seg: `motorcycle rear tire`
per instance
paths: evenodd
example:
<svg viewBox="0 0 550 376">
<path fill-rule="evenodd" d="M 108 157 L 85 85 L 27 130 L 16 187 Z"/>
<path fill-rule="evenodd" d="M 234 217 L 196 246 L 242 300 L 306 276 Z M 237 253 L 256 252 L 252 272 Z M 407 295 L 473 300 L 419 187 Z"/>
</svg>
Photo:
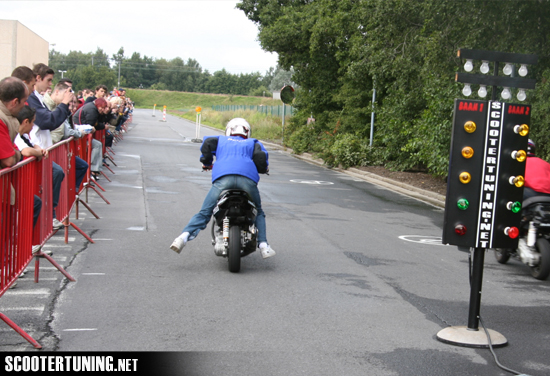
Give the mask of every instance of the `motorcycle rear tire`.
<svg viewBox="0 0 550 376">
<path fill-rule="evenodd" d="M 531 267 L 531 275 L 535 278 L 539 280 L 546 280 L 550 273 L 550 243 L 544 238 L 539 238 L 536 243 L 536 248 L 540 255 L 540 264 L 534 267 Z"/>
<path fill-rule="evenodd" d="M 233 273 L 237 273 L 240 271 L 241 255 L 241 231 L 240 226 L 234 225 L 229 227 L 228 257 L 229 271 Z"/>
<path fill-rule="evenodd" d="M 495 248 L 494 250 L 494 254 L 497 261 L 501 264 L 506 264 L 510 258 L 511 254 L 511 253 L 508 249 L 504 248 Z"/>
</svg>

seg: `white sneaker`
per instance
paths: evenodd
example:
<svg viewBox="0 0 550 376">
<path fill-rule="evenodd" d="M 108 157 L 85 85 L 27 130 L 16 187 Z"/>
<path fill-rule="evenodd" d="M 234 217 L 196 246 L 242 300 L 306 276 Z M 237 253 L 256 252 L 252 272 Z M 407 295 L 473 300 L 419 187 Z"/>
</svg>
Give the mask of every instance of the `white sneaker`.
<svg viewBox="0 0 550 376">
<path fill-rule="evenodd" d="M 42 254 L 46 254 L 46 255 L 50 256 L 54 253 L 50 250 L 48 250 L 42 249 L 42 246 L 40 245 L 36 245 L 32 246 L 32 254 L 34 255 L 39 252 L 41 251 Z"/>
<path fill-rule="evenodd" d="M 261 243 L 260 245 L 260 249 L 262 257 L 263 258 L 265 259 L 273 256 L 276 254 L 274 250 L 266 243 Z"/>
<path fill-rule="evenodd" d="M 53 225 L 52 223 L 53 230 L 58 230 L 64 227 L 64 224 L 57 219 L 55 217 L 53 220 Z"/>
<path fill-rule="evenodd" d="M 187 242 L 187 237 L 189 236 L 187 233 L 187 236 L 183 236 L 181 235 L 175 239 L 170 247 L 173 251 L 179 254 L 185 246 Z"/>
</svg>

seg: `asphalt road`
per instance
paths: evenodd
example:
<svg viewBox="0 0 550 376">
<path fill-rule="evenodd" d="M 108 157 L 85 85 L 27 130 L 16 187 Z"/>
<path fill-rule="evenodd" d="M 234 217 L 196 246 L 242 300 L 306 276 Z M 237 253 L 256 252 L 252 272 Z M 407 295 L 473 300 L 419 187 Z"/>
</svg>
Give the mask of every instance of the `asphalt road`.
<svg viewBox="0 0 550 376">
<path fill-rule="evenodd" d="M 268 241 L 278 254 L 264 261 L 257 251 L 243 259 L 240 274 L 229 273 L 226 259 L 215 257 L 208 230 L 187 245 L 179 255 L 168 249 L 173 239 L 198 209 L 211 183 L 211 174 L 201 172 L 194 124 L 168 115 L 166 123 L 145 110 L 136 110 L 130 130 L 116 147 L 114 175 L 106 171 L 112 182 L 101 179 L 109 205 L 91 190 L 88 203 L 102 219 L 96 219 L 81 206 L 79 219 L 73 221 L 95 240 L 91 245 L 73 229 L 67 246 L 57 234 L 48 244 L 55 257 L 78 280 L 71 284 L 42 260 L 40 284 L 34 284 L 29 276 L 20 279 L 17 287 L 0 298 L 0 310 L 24 328 L 49 351 L 176 351 L 169 367 L 175 373 L 185 361 L 194 364 L 185 374 L 201 375 L 508 375 L 495 364 L 490 351 L 449 345 L 436 340 L 436 333 L 448 326 L 467 325 L 469 302 L 468 254 L 440 243 L 444 210 L 344 173 L 310 164 L 276 148 L 270 148 L 270 176 L 263 176 L 259 185 L 267 218 Z M 529 375 L 550 375 L 550 281 L 533 280 L 526 266 L 514 261 L 502 266 L 487 252 L 484 274 L 481 314 L 486 326 L 506 336 L 509 345 L 495 350 L 501 364 Z M 1 324 L 0 350 L 37 352 L 7 326 Z M 201 136 L 219 132 L 202 127 Z"/>
</svg>

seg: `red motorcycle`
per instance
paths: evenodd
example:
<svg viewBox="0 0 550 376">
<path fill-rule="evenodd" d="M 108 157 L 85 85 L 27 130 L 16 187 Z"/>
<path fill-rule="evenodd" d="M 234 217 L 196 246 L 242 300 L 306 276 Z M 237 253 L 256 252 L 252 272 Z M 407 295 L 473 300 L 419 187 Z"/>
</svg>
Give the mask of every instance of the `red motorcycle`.
<svg viewBox="0 0 550 376">
<path fill-rule="evenodd" d="M 550 274 L 550 197 L 546 196 L 535 196 L 525 200 L 522 205 L 522 217 L 520 227 L 520 237 L 517 249 L 510 249 L 498 248 L 494 249 L 495 256 L 497 261 L 502 264 L 506 264 L 512 256 L 527 265 L 531 268 L 531 275 L 535 278 L 541 280 L 545 280 Z"/>
</svg>

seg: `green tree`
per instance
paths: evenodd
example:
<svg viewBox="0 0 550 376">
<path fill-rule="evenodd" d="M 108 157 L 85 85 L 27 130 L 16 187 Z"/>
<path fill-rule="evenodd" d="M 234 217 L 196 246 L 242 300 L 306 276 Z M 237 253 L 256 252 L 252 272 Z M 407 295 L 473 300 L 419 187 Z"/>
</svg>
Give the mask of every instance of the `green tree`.
<svg viewBox="0 0 550 376">
<path fill-rule="evenodd" d="M 273 72 L 271 80 L 268 85 L 269 89 L 273 92 L 280 92 L 284 85 L 290 85 L 297 89 L 296 83 L 292 80 L 292 76 L 295 70 L 291 67 L 288 71 L 281 68 L 278 65 Z"/>
<path fill-rule="evenodd" d="M 163 58 L 157 59 L 142 55 L 138 52 L 134 52 L 129 58 L 125 56 L 124 48 L 122 47 L 111 58 L 99 47 L 95 53 L 85 53 L 78 51 L 71 51 L 67 55 L 52 49 L 49 56 L 50 66 L 56 71 L 61 70 L 66 71 L 65 76 L 70 78 L 78 84 L 78 89 L 86 87 L 94 87 L 99 84 L 105 84 L 110 88 L 117 86 L 120 67 L 120 86 L 134 88 L 151 88 L 176 91 L 199 92 L 245 95 L 260 88 L 264 83 L 270 81 L 274 68 L 270 69 L 266 74 L 268 78 L 264 77 L 258 72 L 246 74 L 242 73 L 238 75 L 229 73 L 224 69 L 213 74 L 203 69 L 197 60 L 190 58 L 185 61 L 179 57 L 169 60 Z M 98 76 L 98 71 L 105 75 L 105 80 Z M 55 82 L 62 76 L 56 75 Z"/>
<path fill-rule="evenodd" d="M 67 73 L 71 73 L 70 78 L 72 79 L 74 87 L 79 90 L 85 88 L 95 89 L 95 87 L 101 84 L 106 85 L 109 89 L 117 85 L 117 73 L 113 70 L 105 66 L 96 67 L 89 66 L 78 68 Z"/>
<path fill-rule="evenodd" d="M 273 67 L 269 67 L 271 68 L 267 71 L 266 72 L 262 79 L 261 84 L 266 87 L 269 87 L 273 79 L 274 74 L 275 72 L 275 68 Z"/>
<path fill-rule="evenodd" d="M 545 26 L 550 19 L 550 0 L 510 1 L 466 0 L 460 1 L 444 0 L 244 0 L 237 5 L 259 27 L 259 40 L 265 50 L 278 53 L 280 67 L 286 70 L 294 69 L 293 79 L 299 87 L 295 104 L 298 110 L 289 128 L 291 146 L 301 150 L 318 151 L 329 160 L 335 161 L 336 148 L 332 148 L 338 134 L 348 134 L 363 143 L 368 141 L 372 91 L 375 86 L 377 92 L 374 149 L 356 149 L 365 153 L 362 163 L 383 158 L 387 166 L 398 169 L 422 168 L 438 175 L 446 175 L 454 97 L 461 97 L 461 85 L 454 83 L 454 74 L 462 64 L 456 56 L 458 48 L 468 48 L 510 52 L 539 54 L 539 63 L 531 71 L 530 78 L 545 79 L 543 74 L 550 66 L 550 43 Z M 536 93 L 544 87 L 540 84 L 532 99 L 542 101 L 544 96 Z M 315 125 L 306 125 L 306 120 L 312 113 L 316 119 Z M 349 137 L 337 137 L 350 143 Z M 544 128 L 534 129 L 534 136 Z M 378 158 L 370 158 L 369 154 L 376 153 Z M 539 116 L 535 108 L 532 115 Z"/>
<path fill-rule="evenodd" d="M 102 49 L 98 48 L 97 48 L 96 52 L 92 54 L 91 59 L 92 57 L 91 65 L 95 67 L 104 67 L 102 66 L 109 68 L 111 67 L 111 63 L 109 57 Z"/>
<path fill-rule="evenodd" d="M 236 77 L 228 72 L 224 68 L 220 71 L 216 71 L 209 79 L 207 85 L 207 92 L 211 93 L 228 94 L 235 94 L 234 90 L 236 82 Z"/>
<path fill-rule="evenodd" d="M 143 69 L 145 68 L 145 64 L 139 52 L 134 52 L 130 58 L 124 60 L 121 66 L 121 75 L 125 78 L 126 82 L 126 86 L 133 88 L 137 88 L 144 81 L 143 76 Z"/>
</svg>

